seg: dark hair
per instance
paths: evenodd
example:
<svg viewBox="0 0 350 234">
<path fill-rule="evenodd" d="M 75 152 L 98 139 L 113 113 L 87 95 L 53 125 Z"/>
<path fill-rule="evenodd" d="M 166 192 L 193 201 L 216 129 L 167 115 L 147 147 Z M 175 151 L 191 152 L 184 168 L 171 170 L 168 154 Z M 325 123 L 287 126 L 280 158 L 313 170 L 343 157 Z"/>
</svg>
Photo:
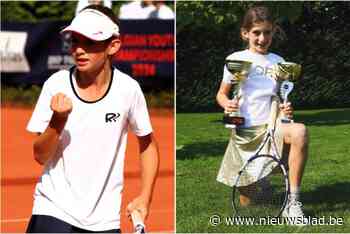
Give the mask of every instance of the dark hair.
<svg viewBox="0 0 350 234">
<path fill-rule="evenodd" d="M 116 24 L 119 26 L 119 22 L 117 18 L 112 9 L 109 8 L 102 5 L 94 4 L 92 4 L 87 6 L 80 11 L 81 12 L 87 9 L 93 9 L 98 11 L 102 13 L 108 17 Z"/>
<path fill-rule="evenodd" d="M 272 24 L 274 32 L 278 34 L 278 38 L 282 40 L 286 39 L 286 37 L 285 33 L 279 25 L 277 25 L 277 21 L 276 21 L 268 8 L 264 6 L 256 6 L 249 9 L 248 10 L 244 16 L 241 25 L 241 33 L 243 29 L 244 30 L 248 31 L 257 23 L 268 22 Z M 245 40 L 244 38 L 241 39 Z"/>
<path fill-rule="evenodd" d="M 245 15 L 242 22 L 241 27 L 243 29 L 249 31 L 253 26 L 253 24 L 264 22 L 269 22 L 274 25 L 275 23 L 273 18 L 268 8 L 266 7 L 260 6 L 256 6 L 258 7 L 253 7 L 248 10 Z"/>
</svg>

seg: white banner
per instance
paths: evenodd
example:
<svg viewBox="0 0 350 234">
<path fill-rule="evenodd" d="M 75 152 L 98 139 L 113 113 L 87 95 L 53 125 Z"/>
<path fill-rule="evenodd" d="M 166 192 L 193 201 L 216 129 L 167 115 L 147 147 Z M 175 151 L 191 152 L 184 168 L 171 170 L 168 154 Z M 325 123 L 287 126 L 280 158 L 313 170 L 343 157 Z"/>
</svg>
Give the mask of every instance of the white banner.
<svg viewBox="0 0 350 234">
<path fill-rule="evenodd" d="M 0 51 L 1 61 L 0 72 L 29 72 L 30 68 L 24 52 L 27 38 L 27 34 L 28 33 L 24 32 L 0 31 Z"/>
</svg>

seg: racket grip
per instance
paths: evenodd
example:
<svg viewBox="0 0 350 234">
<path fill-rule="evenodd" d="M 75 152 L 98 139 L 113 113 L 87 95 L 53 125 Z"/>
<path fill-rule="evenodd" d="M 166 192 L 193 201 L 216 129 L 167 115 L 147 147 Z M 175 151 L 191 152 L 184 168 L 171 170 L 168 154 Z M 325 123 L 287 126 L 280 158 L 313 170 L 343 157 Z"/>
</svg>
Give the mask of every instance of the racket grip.
<svg viewBox="0 0 350 234">
<path fill-rule="evenodd" d="M 145 232 L 145 225 L 141 217 L 141 215 L 139 211 L 135 210 L 131 213 L 131 217 L 133 224 L 135 233 L 140 234 L 144 234 Z"/>
</svg>

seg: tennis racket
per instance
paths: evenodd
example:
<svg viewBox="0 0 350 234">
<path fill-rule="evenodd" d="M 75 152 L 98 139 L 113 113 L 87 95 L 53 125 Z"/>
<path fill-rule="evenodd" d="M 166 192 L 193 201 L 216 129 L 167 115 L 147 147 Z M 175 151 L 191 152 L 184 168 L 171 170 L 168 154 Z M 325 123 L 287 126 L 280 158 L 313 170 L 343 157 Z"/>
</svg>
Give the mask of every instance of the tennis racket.
<svg viewBox="0 0 350 234">
<path fill-rule="evenodd" d="M 249 158 L 244 164 L 240 170 L 234 184 L 232 194 L 232 203 L 234 214 L 234 216 L 247 217 L 277 217 L 281 215 L 286 205 L 289 192 L 289 187 L 288 172 L 279 157 L 272 129 L 268 131 L 256 154 Z M 273 154 L 262 154 L 260 153 L 263 148 L 270 140 Z"/>
<path fill-rule="evenodd" d="M 141 217 L 141 215 L 139 211 L 135 210 L 131 213 L 131 217 L 134 229 L 134 233 L 139 234 L 144 234 L 145 232 L 145 225 Z"/>
</svg>

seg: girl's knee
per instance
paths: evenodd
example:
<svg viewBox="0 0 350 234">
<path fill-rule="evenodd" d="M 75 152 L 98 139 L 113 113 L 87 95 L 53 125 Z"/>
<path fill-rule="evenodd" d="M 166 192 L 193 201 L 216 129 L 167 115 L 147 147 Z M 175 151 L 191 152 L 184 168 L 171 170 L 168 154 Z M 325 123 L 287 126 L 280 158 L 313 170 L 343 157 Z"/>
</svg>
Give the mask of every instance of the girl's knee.
<svg viewBox="0 0 350 234">
<path fill-rule="evenodd" d="M 300 123 L 296 123 L 298 124 L 294 124 L 291 136 L 292 140 L 292 143 L 302 144 L 304 145 L 308 143 L 308 131 L 305 125 Z"/>
</svg>

